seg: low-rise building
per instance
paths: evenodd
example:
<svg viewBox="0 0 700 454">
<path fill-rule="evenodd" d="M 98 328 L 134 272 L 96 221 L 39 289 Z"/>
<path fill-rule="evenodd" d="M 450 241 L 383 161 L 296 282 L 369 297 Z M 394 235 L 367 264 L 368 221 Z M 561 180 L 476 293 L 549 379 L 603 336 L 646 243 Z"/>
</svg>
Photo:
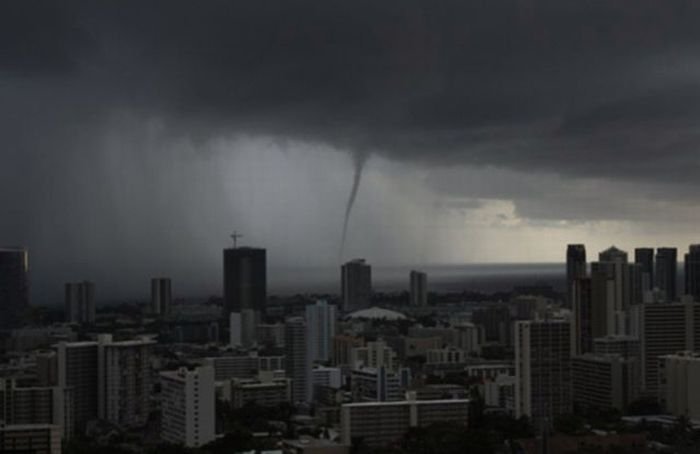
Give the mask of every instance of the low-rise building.
<svg viewBox="0 0 700 454">
<path fill-rule="evenodd" d="M 397 356 L 395 351 L 383 340 L 379 340 L 374 342 L 368 342 L 365 346 L 352 348 L 350 352 L 350 365 L 353 367 L 358 367 L 358 365 L 375 368 L 384 367 L 389 369 L 393 369 L 397 362 Z"/>
<path fill-rule="evenodd" d="M 350 454 L 350 446 L 324 439 L 320 439 L 305 437 L 295 440 L 282 440 L 283 452 L 286 454 Z"/>
<path fill-rule="evenodd" d="M 517 382 L 515 375 L 504 375 L 497 375 L 494 379 L 487 379 L 483 384 L 483 390 L 484 402 L 487 407 L 500 410 L 508 414 L 513 415 L 515 411 L 515 389 Z"/>
<path fill-rule="evenodd" d="M 431 385 L 426 385 L 413 389 L 411 392 L 415 393 L 416 400 L 434 400 L 457 399 L 464 399 L 468 397 L 468 391 L 464 386 L 452 384 L 429 384 Z"/>
<path fill-rule="evenodd" d="M 482 381 L 489 380 L 493 380 L 501 375 L 515 375 L 515 366 L 513 363 L 503 362 L 483 362 L 479 363 L 469 364 L 464 367 L 464 370 L 469 377 L 482 380 Z"/>
<path fill-rule="evenodd" d="M 285 402 L 290 402 L 292 397 L 292 380 L 285 377 L 283 371 L 277 373 L 268 371 L 262 372 L 256 378 L 242 379 L 231 379 L 228 386 L 224 385 L 222 399 L 231 403 L 234 408 L 240 408 L 249 402 L 254 402 L 260 406 L 275 406 Z"/>
<path fill-rule="evenodd" d="M 465 363 L 469 357 L 469 352 L 455 347 L 445 347 L 447 348 L 431 349 L 426 352 L 426 364 Z"/>
<path fill-rule="evenodd" d="M 202 365 L 212 366 L 215 372 L 215 378 L 217 381 L 228 380 L 234 378 L 251 378 L 256 377 L 259 371 L 272 371 L 284 369 L 284 356 L 280 355 L 274 356 L 260 356 L 254 351 L 244 355 L 236 355 L 205 358 Z"/>
<path fill-rule="evenodd" d="M 382 447 L 399 439 L 412 427 L 425 427 L 437 422 L 453 422 L 468 427 L 470 400 L 464 399 L 434 400 L 417 400 L 413 399 L 391 402 L 372 402 L 344 404 L 341 408 L 341 442 L 346 445 L 359 441 L 369 447 Z"/>
</svg>

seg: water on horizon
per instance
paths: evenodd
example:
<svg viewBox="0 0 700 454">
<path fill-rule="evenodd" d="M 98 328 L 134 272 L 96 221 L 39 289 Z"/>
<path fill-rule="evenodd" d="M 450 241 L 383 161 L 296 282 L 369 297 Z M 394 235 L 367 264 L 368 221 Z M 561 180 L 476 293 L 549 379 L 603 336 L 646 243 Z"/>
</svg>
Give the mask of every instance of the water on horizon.
<svg viewBox="0 0 700 454">
<path fill-rule="evenodd" d="M 442 292 L 478 291 L 488 293 L 511 290 L 516 286 L 543 284 L 551 285 L 557 290 L 562 290 L 565 286 L 565 263 L 534 263 L 532 264 L 472 264 L 450 265 L 428 265 L 420 267 L 400 266 L 372 266 L 373 286 L 376 291 L 389 292 L 408 290 L 409 273 L 413 268 L 428 273 L 429 292 Z M 270 293 L 279 295 L 299 293 L 339 293 L 340 279 L 340 268 L 319 267 L 317 268 L 297 268 L 271 269 L 268 274 Z"/>
</svg>

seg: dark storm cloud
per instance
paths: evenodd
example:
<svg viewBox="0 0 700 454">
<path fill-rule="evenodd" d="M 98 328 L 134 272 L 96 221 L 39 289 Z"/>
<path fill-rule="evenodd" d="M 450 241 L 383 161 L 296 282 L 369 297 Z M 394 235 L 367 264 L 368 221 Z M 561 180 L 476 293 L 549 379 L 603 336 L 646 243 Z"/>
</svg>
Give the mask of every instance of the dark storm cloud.
<svg viewBox="0 0 700 454">
<path fill-rule="evenodd" d="M 16 238 L 48 256 L 50 247 L 60 250 L 52 258 L 39 256 L 37 262 L 51 260 L 55 270 L 90 269 L 66 262 L 84 256 L 87 264 L 100 266 L 105 257 L 122 258 L 137 245 L 149 245 L 122 264 L 124 270 L 166 250 L 197 251 L 186 247 L 187 227 L 174 227 L 185 215 L 184 198 L 202 218 L 201 206 L 224 206 L 223 189 L 210 185 L 208 190 L 221 198 L 206 199 L 196 190 L 205 184 L 181 170 L 176 181 L 164 181 L 160 167 L 192 156 L 171 151 L 173 141 L 191 141 L 193 150 L 211 138 L 244 136 L 288 140 L 352 153 L 359 170 L 355 177 L 359 184 L 365 157 L 375 155 L 432 168 L 468 166 L 557 176 L 564 186 L 571 177 L 647 184 L 650 198 L 694 201 L 699 170 L 700 70 L 700 5 L 697 1 L 619 0 L 574 1 L 560 0 L 393 0 L 245 1 L 233 0 L 73 1 L 10 0 L 0 2 L 0 207 L 0 243 Z M 584 197 L 530 180 L 517 186 L 504 181 L 484 181 L 478 187 L 464 183 L 462 174 L 435 186 L 447 195 L 514 200 L 520 215 L 548 219 L 616 218 L 638 219 L 633 208 L 597 203 L 598 191 Z M 232 220 L 215 218 L 205 228 Z"/>
<path fill-rule="evenodd" d="M 47 78 L 44 84 L 67 86 L 78 100 L 91 99 L 90 109 L 120 107 L 169 119 L 177 131 L 189 134 L 229 131 L 297 138 L 330 144 L 338 148 L 370 150 L 393 158 L 439 163 L 491 164 L 516 168 L 536 168 L 561 173 L 589 175 L 600 171 L 625 178 L 655 176 L 661 156 L 669 153 L 689 160 L 678 173 L 687 178 L 697 171 L 695 123 L 699 117 L 700 84 L 694 83 L 700 69 L 687 66 L 687 74 L 667 75 L 697 61 L 700 15 L 697 1 L 615 1 L 575 2 L 514 0 L 508 1 L 279 1 L 220 1 L 82 2 L 4 2 L 0 67 L 11 76 L 18 73 Z"/>
</svg>

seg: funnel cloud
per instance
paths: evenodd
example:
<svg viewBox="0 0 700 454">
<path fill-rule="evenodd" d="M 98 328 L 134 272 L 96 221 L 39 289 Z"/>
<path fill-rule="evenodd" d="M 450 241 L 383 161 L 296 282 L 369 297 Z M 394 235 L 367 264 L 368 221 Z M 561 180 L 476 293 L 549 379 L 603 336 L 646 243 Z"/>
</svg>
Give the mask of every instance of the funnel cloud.
<svg viewBox="0 0 700 454">
<path fill-rule="evenodd" d="M 362 173 L 365 165 L 368 158 L 368 154 L 364 152 L 354 153 L 354 165 L 353 180 L 351 189 L 346 206 L 343 224 L 339 257 L 342 262 L 344 254 L 348 225 L 353 206 L 359 189 L 362 177 Z"/>
</svg>

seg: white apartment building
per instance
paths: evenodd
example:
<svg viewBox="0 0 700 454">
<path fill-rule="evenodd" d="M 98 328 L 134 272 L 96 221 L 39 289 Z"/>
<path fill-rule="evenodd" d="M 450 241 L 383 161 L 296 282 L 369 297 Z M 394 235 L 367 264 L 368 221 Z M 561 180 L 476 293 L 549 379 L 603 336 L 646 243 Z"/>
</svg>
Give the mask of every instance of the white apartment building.
<svg viewBox="0 0 700 454">
<path fill-rule="evenodd" d="M 213 367 L 201 366 L 193 370 L 182 368 L 175 371 L 166 371 L 159 373 L 162 386 L 161 410 L 162 414 L 161 431 L 161 438 L 166 442 L 183 445 L 194 449 L 215 440 L 215 384 Z"/>
</svg>

